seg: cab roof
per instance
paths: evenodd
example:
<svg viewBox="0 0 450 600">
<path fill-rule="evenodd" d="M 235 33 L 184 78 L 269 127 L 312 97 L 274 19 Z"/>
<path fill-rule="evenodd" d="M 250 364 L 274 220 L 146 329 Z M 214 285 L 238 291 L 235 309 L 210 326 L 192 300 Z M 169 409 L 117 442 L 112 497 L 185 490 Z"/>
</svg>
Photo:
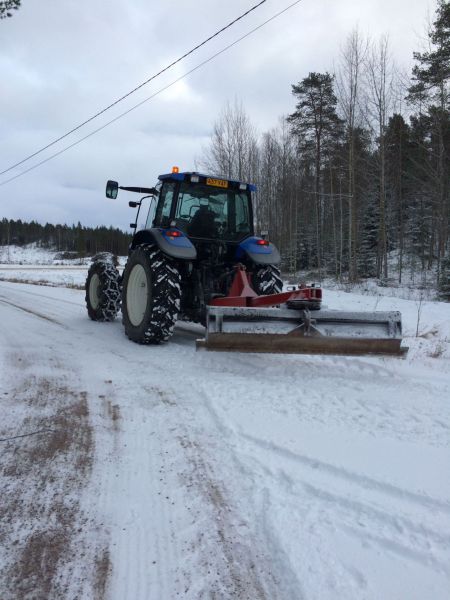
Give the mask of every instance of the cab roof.
<svg viewBox="0 0 450 600">
<path fill-rule="evenodd" d="M 230 188 L 239 188 L 240 185 L 246 185 L 249 191 L 256 191 L 256 185 L 251 183 L 237 181 L 229 179 L 225 177 L 221 177 L 203 174 L 196 172 L 171 172 L 173 173 L 159 175 L 158 178 L 161 181 L 184 181 L 191 182 L 191 176 L 198 177 L 199 181 L 194 183 L 201 183 L 208 184 L 207 180 L 225 181 L 229 183 Z M 219 184 L 218 187 L 222 187 Z"/>
</svg>

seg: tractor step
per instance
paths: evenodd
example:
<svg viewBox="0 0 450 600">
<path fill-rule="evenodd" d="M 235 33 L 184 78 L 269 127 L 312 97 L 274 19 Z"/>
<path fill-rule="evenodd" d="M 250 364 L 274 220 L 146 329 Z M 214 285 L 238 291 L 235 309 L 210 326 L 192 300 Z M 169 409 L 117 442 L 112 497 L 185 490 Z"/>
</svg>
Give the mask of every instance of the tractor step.
<svg viewBox="0 0 450 600">
<path fill-rule="evenodd" d="M 197 341 L 197 348 L 205 348 L 209 350 L 270 353 L 328 354 L 351 355 L 373 354 L 378 355 L 403 355 L 408 351 L 401 346 L 401 316 L 399 312 L 358 312 L 323 310 L 318 311 L 296 310 L 283 307 L 273 308 L 264 308 L 209 306 L 205 339 Z"/>
</svg>

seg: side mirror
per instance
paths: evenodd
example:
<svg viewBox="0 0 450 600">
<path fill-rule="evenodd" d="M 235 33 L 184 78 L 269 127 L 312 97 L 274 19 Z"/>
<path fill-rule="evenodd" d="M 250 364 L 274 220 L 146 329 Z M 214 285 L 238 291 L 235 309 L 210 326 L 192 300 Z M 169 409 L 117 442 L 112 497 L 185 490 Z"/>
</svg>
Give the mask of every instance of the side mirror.
<svg viewBox="0 0 450 600">
<path fill-rule="evenodd" d="M 136 223 L 130 223 L 130 228 L 135 229 L 136 229 L 137 226 Z"/>
<path fill-rule="evenodd" d="M 106 196 L 107 198 L 116 199 L 118 194 L 118 190 L 119 186 L 118 187 L 118 182 L 110 180 L 108 180 L 106 186 Z"/>
</svg>

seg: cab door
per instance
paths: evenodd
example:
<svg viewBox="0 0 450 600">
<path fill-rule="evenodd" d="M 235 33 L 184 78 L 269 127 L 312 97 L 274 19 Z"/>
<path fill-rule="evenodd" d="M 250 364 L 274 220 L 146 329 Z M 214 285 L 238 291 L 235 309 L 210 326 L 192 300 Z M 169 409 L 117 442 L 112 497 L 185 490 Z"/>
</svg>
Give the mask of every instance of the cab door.
<svg viewBox="0 0 450 600">
<path fill-rule="evenodd" d="M 176 197 L 176 183 L 172 182 L 164 182 L 161 189 L 154 219 L 152 219 L 152 225 L 147 224 L 147 228 L 151 228 L 151 226 L 164 228 L 169 227 L 174 214 L 174 201 Z"/>
</svg>

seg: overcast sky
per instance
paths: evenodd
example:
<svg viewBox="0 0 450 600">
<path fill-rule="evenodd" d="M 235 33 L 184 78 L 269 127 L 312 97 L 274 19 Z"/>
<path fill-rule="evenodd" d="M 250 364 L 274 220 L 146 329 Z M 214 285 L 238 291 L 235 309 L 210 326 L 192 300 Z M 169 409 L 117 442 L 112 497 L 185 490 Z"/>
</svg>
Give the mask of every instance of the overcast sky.
<svg viewBox="0 0 450 600">
<path fill-rule="evenodd" d="M 28 220 L 126 227 L 133 213 L 126 203 L 133 195 L 123 193 L 113 202 L 103 196 L 106 179 L 117 179 L 121 185 L 153 186 L 158 176 L 177 164 L 181 170 L 192 170 L 209 138 L 214 121 L 227 100 L 240 99 L 260 134 L 276 125 L 279 117 L 295 109 L 290 87 L 312 71 L 332 71 L 347 36 L 354 27 L 374 38 L 388 32 L 394 57 L 400 66 L 410 72 L 413 51 L 420 49 L 428 17 L 434 13 L 437 0 L 305 0 L 205 66 L 117 122 L 62 155 L 0 188 L 0 217 Z M 124 94 L 253 5 L 258 0 L 170 0 L 155 2 L 148 0 L 22 0 L 23 6 L 10 19 L 0 20 L 0 172 L 40 148 Z M 0 182 L 70 144 L 176 79 L 240 36 L 290 4 L 294 0 L 268 0 L 261 7 L 193 55 L 69 138 L 0 178 Z"/>
</svg>

